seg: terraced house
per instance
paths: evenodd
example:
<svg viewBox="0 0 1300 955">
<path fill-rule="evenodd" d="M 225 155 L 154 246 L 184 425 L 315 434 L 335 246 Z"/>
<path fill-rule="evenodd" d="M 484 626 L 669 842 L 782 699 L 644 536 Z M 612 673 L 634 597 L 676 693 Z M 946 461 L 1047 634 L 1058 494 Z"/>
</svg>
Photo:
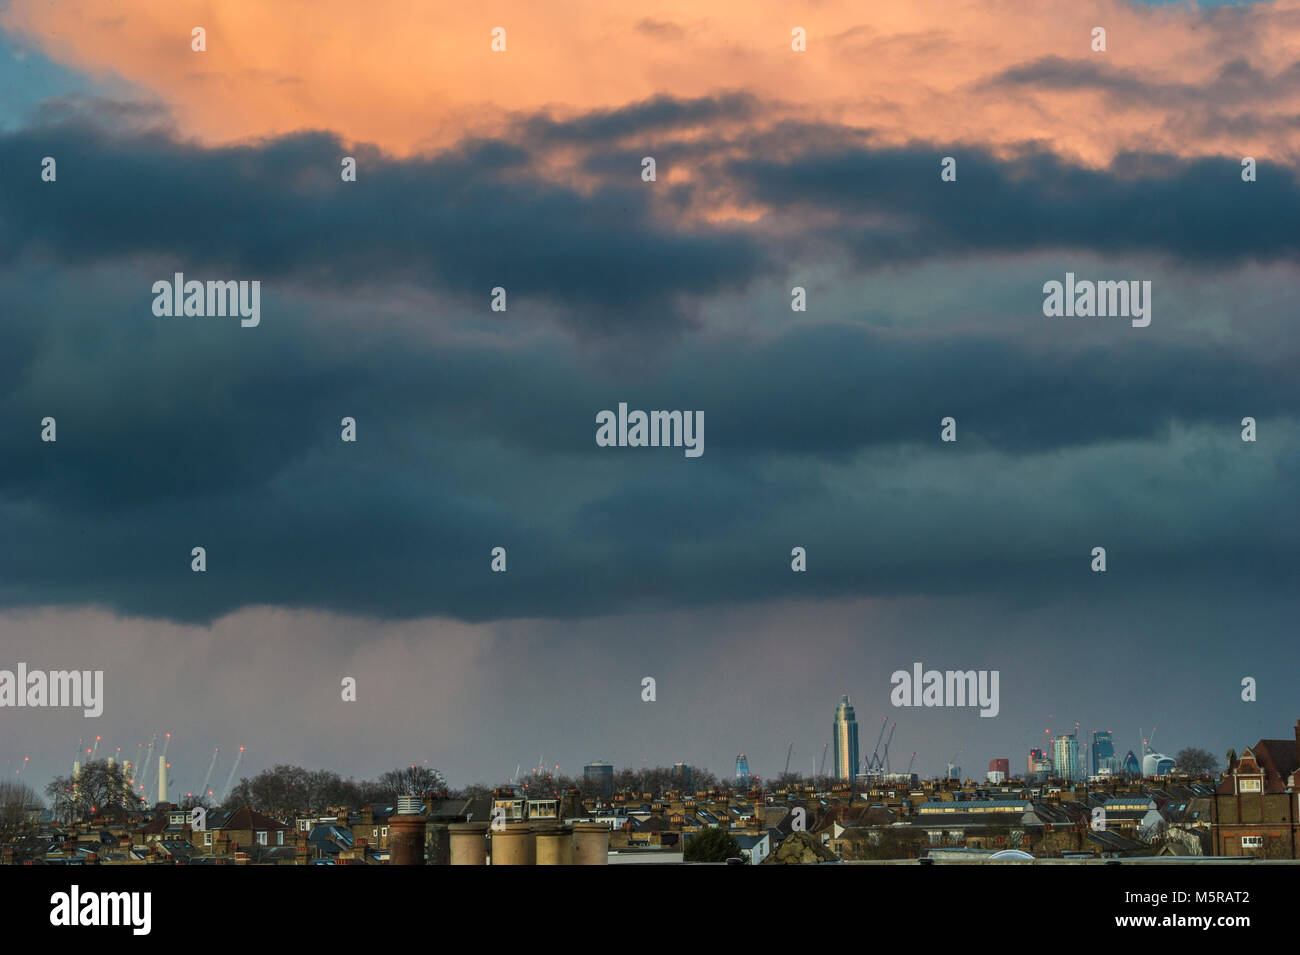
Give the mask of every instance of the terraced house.
<svg viewBox="0 0 1300 955">
<path fill-rule="evenodd" d="M 1300 798 L 1300 723 L 1298 719 L 1294 739 L 1262 739 L 1231 762 L 1214 795 L 1213 842 L 1215 854 L 1225 856 L 1260 856 L 1266 858 L 1300 858 L 1300 814 L 1297 802 Z"/>
</svg>

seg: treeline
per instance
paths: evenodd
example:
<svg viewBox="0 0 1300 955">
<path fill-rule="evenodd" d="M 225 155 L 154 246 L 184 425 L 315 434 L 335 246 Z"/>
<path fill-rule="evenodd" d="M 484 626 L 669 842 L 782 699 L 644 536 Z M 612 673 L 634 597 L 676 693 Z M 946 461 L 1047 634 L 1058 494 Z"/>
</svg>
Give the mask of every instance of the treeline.
<svg viewBox="0 0 1300 955">
<path fill-rule="evenodd" d="M 302 767 L 281 764 L 266 770 L 251 778 L 242 778 L 223 802 L 224 809 L 247 805 L 272 815 L 297 811 L 318 812 L 341 806 L 354 808 L 378 803 L 395 802 L 398 796 L 441 792 L 447 788 L 445 777 L 435 769 L 415 766 L 391 770 L 374 780 L 353 780 L 328 770 L 308 770 Z"/>
<path fill-rule="evenodd" d="M 234 808 L 247 805 L 268 813 L 315 812 L 338 806 L 356 807 L 381 802 L 391 802 L 401 795 L 421 795 L 446 789 L 446 780 L 438 771 L 425 767 L 410 767 L 394 769 L 373 780 L 346 779 L 329 770 L 312 770 L 290 765 L 278 765 L 251 778 L 242 778 L 221 803 L 224 808 Z M 84 764 L 75 780 L 72 775 L 56 777 L 45 789 L 57 819 L 77 818 L 97 814 L 110 817 L 143 807 L 143 800 L 132 789 L 121 764 L 109 765 L 105 759 Z M 176 799 L 172 801 L 196 805 L 211 805 L 215 801 L 200 797 L 192 800 Z"/>
</svg>

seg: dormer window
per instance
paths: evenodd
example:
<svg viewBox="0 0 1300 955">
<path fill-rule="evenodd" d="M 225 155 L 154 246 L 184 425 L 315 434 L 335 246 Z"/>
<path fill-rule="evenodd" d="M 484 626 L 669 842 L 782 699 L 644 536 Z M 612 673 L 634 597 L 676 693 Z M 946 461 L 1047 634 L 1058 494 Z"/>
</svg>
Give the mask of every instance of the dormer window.
<svg viewBox="0 0 1300 955">
<path fill-rule="evenodd" d="M 1257 793 L 1261 791 L 1261 780 L 1257 778 L 1239 778 L 1239 792 L 1252 792 Z"/>
</svg>

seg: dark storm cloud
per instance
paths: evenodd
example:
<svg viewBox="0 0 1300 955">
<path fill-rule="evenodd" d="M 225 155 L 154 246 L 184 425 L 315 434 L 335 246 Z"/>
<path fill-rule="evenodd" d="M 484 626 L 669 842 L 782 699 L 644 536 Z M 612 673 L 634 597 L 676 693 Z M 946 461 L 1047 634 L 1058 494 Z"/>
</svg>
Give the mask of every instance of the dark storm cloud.
<svg viewBox="0 0 1300 955">
<path fill-rule="evenodd" d="M 39 171 L 41 156 L 56 157 L 58 184 L 42 183 L 37 176 L 14 176 L 0 198 L 0 253 L 9 261 L 24 253 L 50 254 L 71 265 L 138 255 L 165 257 L 179 268 L 223 269 L 251 278 L 283 277 L 343 287 L 397 280 L 472 295 L 486 303 L 493 286 L 574 310 L 571 320 L 584 326 L 668 325 L 685 320 L 686 299 L 744 285 L 767 265 L 756 241 L 733 229 L 674 229 L 653 221 L 649 192 L 633 166 L 623 186 L 608 184 L 588 195 L 534 176 L 528 166 L 535 156 L 519 145 L 498 141 L 472 141 L 440 156 L 397 160 L 368 149 L 349 149 L 328 133 L 304 133 L 252 145 L 207 149 L 174 140 L 159 131 L 114 136 L 85 121 L 69 120 L 0 135 L 0 165 Z M 622 113 L 566 126 L 574 137 L 615 134 L 622 123 L 654 125 L 713 116 L 714 105 L 656 101 Z M 355 153 L 360 163 L 357 183 L 340 181 L 340 158 Z"/>
<path fill-rule="evenodd" d="M 1245 187 L 1230 162 L 1180 164 L 1164 157 L 1128 157 L 1099 172 L 1036 153 L 1005 163 L 962 151 L 959 185 L 938 182 L 938 150 L 868 148 L 836 132 L 789 125 L 746 136 L 714 123 L 750 108 L 744 98 L 707 103 L 658 100 L 562 126 L 551 120 L 433 157 L 399 160 L 360 149 L 360 182 L 338 182 L 339 141 L 320 132 L 208 151 L 155 129 L 108 134 L 75 119 L 0 136 L 0 163 L 33 171 L 0 196 L 0 246 L 14 261 L 0 276 L 7 320 L 0 327 L 0 535 L 0 605 L 97 602 L 125 612 L 203 621 L 248 604 L 322 608 L 391 618 L 444 614 L 469 619 L 590 616 L 632 609 L 799 597 L 979 591 L 1032 594 L 1080 586 L 1075 573 L 1099 538 L 1116 547 L 1120 588 L 1213 569 L 1262 581 L 1281 573 L 1298 524 L 1292 494 L 1300 466 L 1283 430 L 1300 408 L 1293 374 L 1243 346 L 1127 334 L 1103 345 L 1041 317 L 1041 279 L 1028 283 L 996 335 L 802 324 L 779 334 L 674 338 L 674 349 L 589 349 L 527 323 L 496 326 L 487 340 L 437 335 L 473 325 L 493 284 L 584 310 L 574 321 L 661 332 L 682 298 L 735 292 L 794 264 L 776 253 L 840 241 L 868 264 L 1062 244 L 1179 253 L 1198 261 L 1222 253 L 1280 255 L 1294 241 L 1280 223 L 1295 204 L 1294 183 L 1273 169 Z M 630 161 L 627 186 L 604 183 L 582 192 L 529 177 L 548 139 L 591 147 L 641 126 L 660 133 L 705 122 L 720 140 L 676 142 L 664 155 L 698 167 L 689 187 L 645 186 Z M 176 265 L 190 276 L 263 279 L 263 323 L 252 331 L 231 320 L 154 317 L 150 285 Z M 784 213 L 816 207 L 818 228 L 774 241 L 762 221 L 746 232 L 669 224 L 663 210 L 711 189 L 708 172 Z M 595 447 L 595 413 L 623 401 L 633 408 L 705 411 L 705 454 Z M 1244 413 L 1258 417 L 1269 440 L 1245 450 L 1236 433 Z M 817 574 L 790 573 L 792 545 L 808 546 Z M 958 417 L 960 444 L 938 443 L 939 418 Z M 490 548 L 508 547 L 508 577 L 488 572 Z M 58 184 L 38 181 L 40 156 L 58 156 Z M 1215 510 L 1221 473 L 1243 497 Z M 208 548 L 208 574 L 189 573 L 190 548 Z M 57 444 L 38 441 L 43 416 L 59 419 Z M 343 415 L 358 419 L 358 444 L 338 440 Z M 397 283 L 445 293 L 406 301 Z"/>
<path fill-rule="evenodd" d="M 1090 250 L 1110 256 L 1149 253 L 1208 266 L 1291 258 L 1300 248 L 1300 233 L 1293 227 L 1300 213 L 1300 184 L 1289 169 L 1261 161 L 1256 182 L 1243 183 L 1238 158 L 1186 160 L 1164 155 L 1120 154 L 1108 169 L 1089 169 L 1044 152 L 1033 152 L 1002 162 L 979 150 L 954 145 L 945 147 L 849 148 L 803 152 L 782 160 L 751 158 L 730 161 L 728 171 L 743 182 L 747 193 L 787 217 L 813 210 L 836 217 L 833 224 L 809 232 L 830 243 L 851 249 L 865 267 L 961 255 L 1065 249 Z M 940 183 L 940 158 L 957 158 L 958 182 Z"/>
<path fill-rule="evenodd" d="M 127 613 L 205 621 L 246 604 L 313 607 L 391 618 L 444 614 L 474 620 L 529 616 L 592 616 L 631 608 L 700 605 L 785 595 L 817 596 L 1046 588 L 1070 578 L 1096 534 L 1160 558 L 1130 562 L 1127 583 L 1219 565 L 1231 554 L 1230 573 L 1266 579 L 1287 565 L 1278 552 L 1298 524 L 1285 496 L 1300 467 L 1273 420 L 1300 407 L 1293 376 L 1228 350 L 1165 345 L 1055 350 L 991 338 L 914 336 L 859 327 L 802 327 L 766 343 L 681 346 L 675 359 L 635 369 L 603 367 L 550 337 L 524 348 L 429 342 L 381 329 L 354 338 L 320 306 L 285 302 L 255 331 L 220 319 L 155 319 L 127 274 L 65 269 L 58 290 L 40 270 L 0 282 L 11 313 L 0 333 L 8 373 L 0 404 L 0 534 L 14 545 L 0 554 L 0 605 L 98 602 Z M 1210 477 L 1188 480 L 1182 452 L 1170 450 L 1155 467 L 1138 453 L 1105 451 L 1125 441 L 1157 447 L 1173 426 L 1215 430 L 1228 448 L 1239 448 L 1237 417 L 1223 409 L 1250 408 L 1270 438 L 1260 451 L 1278 470 L 1236 481 L 1259 496 L 1231 512 L 1203 514 L 1219 489 Z M 594 445 L 595 413 L 621 401 L 641 407 L 705 410 L 705 455 L 690 461 L 677 450 L 600 449 Z M 1094 488 L 1144 475 L 1131 499 L 1174 509 L 1197 530 L 1173 545 Z M 797 542 L 817 555 L 817 575 L 790 574 L 788 549 Z M 918 487 L 880 481 L 907 460 L 923 463 Z M 939 417 L 957 415 L 962 441 L 939 446 Z M 1042 476 L 1044 453 L 1076 456 L 1066 472 Z M 488 573 L 489 550 L 508 547 L 508 578 Z M 208 548 L 208 574 L 189 572 L 190 547 Z M 38 441 L 41 417 L 58 418 L 58 444 Z M 359 443 L 338 440 L 343 415 L 358 419 Z M 895 462 L 878 472 L 871 455 Z M 1051 540 L 1026 544 L 1046 527 Z M 1071 527 L 1081 514 L 1091 534 Z"/>
<path fill-rule="evenodd" d="M 81 117 L 84 105 L 55 104 L 42 125 L 0 135 L 0 164 L 32 173 L 13 177 L 0 198 L 0 252 L 10 261 L 26 256 L 79 264 L 148 256 L 177 269 L 354 289 L 399 283 L 466 296 L 486 307 L 490 288 L 504 286 L 514 309 L 539 300 L 577 329 L 643 335 L 692 322 L 703 298 L 739 290 L 791 264 L 846 249 L 861 269 L 992 252 L 1080 249 L 1127 256 L 1148 253 L 1210 265 L 1285 258 L 1296 253 L 1300 189 L 1289 171 L 1264 163 L 1257 183 L 1242 184 L 1236 158 L 1189 161 L 1161 155 L 1122 155 L 1107 169 L 1082 168 L 1050 153 L 1028 151 L 1008 161 L 959 146 L 874 147 L 866 135 L 802 122 L 739 130 L 730 120 L 752 122 L 758 103 L 743 93 L 695 100 L 657 99 L 565 120 L 523 118 L 500 139 L 470 141 L 439 155 L 397 160 L 367 147 L 349 148 L 328 133 L 305 133 L 256 143 L 205 150 L 153 127 L 111 133 Z M 578 188 L 543 179 L 535 173 L 558 149 L 579 148 L 579 167 L 594 180 Z M 734 201 L 766 204 L 773 214 L 755 223 L 724 227 L 701 224 L 712 205 Z M 640 158 L 652 149 L 664 173 L 678 163 L 693 171 L 688 182 L 640 182 Z M 42 183 L 35 172 L 46 154 L 59 162 L 58 184 Z M 340 182 L 339 158 L 358 155 L 359 182 Z M 958 158 L 958 183 L 939 182 L 939 157 Z M 817 222 L 792 237 L 787 226 L 811 210 Z"/>
</svg>

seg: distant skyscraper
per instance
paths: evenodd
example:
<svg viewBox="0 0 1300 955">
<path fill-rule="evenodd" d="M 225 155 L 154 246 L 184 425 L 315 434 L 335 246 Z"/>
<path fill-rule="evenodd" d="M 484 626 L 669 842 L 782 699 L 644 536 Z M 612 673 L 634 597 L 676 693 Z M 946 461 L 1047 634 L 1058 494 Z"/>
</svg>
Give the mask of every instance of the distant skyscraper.
<svg viewBox="0 0 1300 955">
<path fill-rule="evenodd" d="M 1056 736 L 1053 746 L 1053 771 L 1057 778 L 1066 781 L 1075 781 L 1078 776 L 1079 750 L 1077 738 L 1074 734 Z"/>
<path fill-rule="evenodd" d="M 1135 778 L 1141 776 L 1141 767 L 1134 752 L 1130 750 L 1125 757 L 1122 768 L 1122 772 L 1126 776 Z"/>
<path fill-rule="evenodd" d="M 1114 758 L 1113 735 L 1110 731 L 1101 732 L 1094 730 L 1092 740 L 1092 774 L 1096 776 L 1103 768 L 1113 770 L 1112 762 Z"/>
<path fill-rule="evenodd" d="M 750 779 L 750 772 L 747 761 L 747 757 L 742 753 L 737 756 L 735 762 L 735 775 L 737 780 L 747 784 Z"/>
<path fill-rule="evenodd" d="M 605 762 L 594 762 L 587 764 L 584 768 L 584 781 L 588 783 L 594 792 L 605 798 L 612 796 L 614 787 L 614 768 L 612 764 Z"/>
<path fill-rule="evenodd" d="M 1032 779 L 1038 770 L 1038 765 L 1039 761 L 1045 758 L 1044 750 L 1037 748 L 1032 748 L 1029 752 L 1027 763 L 1027 770 L 1028 774 L 1027 779 Z"/>
<path fill-rule="evenodd" d="M 693 789 L 694 774 L 691 766 L 682 762 L 674 764 L 673 771 L 673 783 L 676 788 L 684 792 L 691 792 Z"/>
<path fill-rule="evenodd" d="M 854 709 L 847 694 L 842 696 L 836 711 L 833 726 L 833 737 L 835 753 L 834 778 L 843 781 L 851 781 L 856 773 L 859 765 L 859 751 L 858 728 Z"/>
<path fill-rule="evenodd" d="M 1142 758 L 1142 770 L 1141 775 L 1148 777 L 1166 776 L 1174 770 L 1175 762 L 1173 758 L 1156 752 L 1149 752 Z"/>
</svg>

